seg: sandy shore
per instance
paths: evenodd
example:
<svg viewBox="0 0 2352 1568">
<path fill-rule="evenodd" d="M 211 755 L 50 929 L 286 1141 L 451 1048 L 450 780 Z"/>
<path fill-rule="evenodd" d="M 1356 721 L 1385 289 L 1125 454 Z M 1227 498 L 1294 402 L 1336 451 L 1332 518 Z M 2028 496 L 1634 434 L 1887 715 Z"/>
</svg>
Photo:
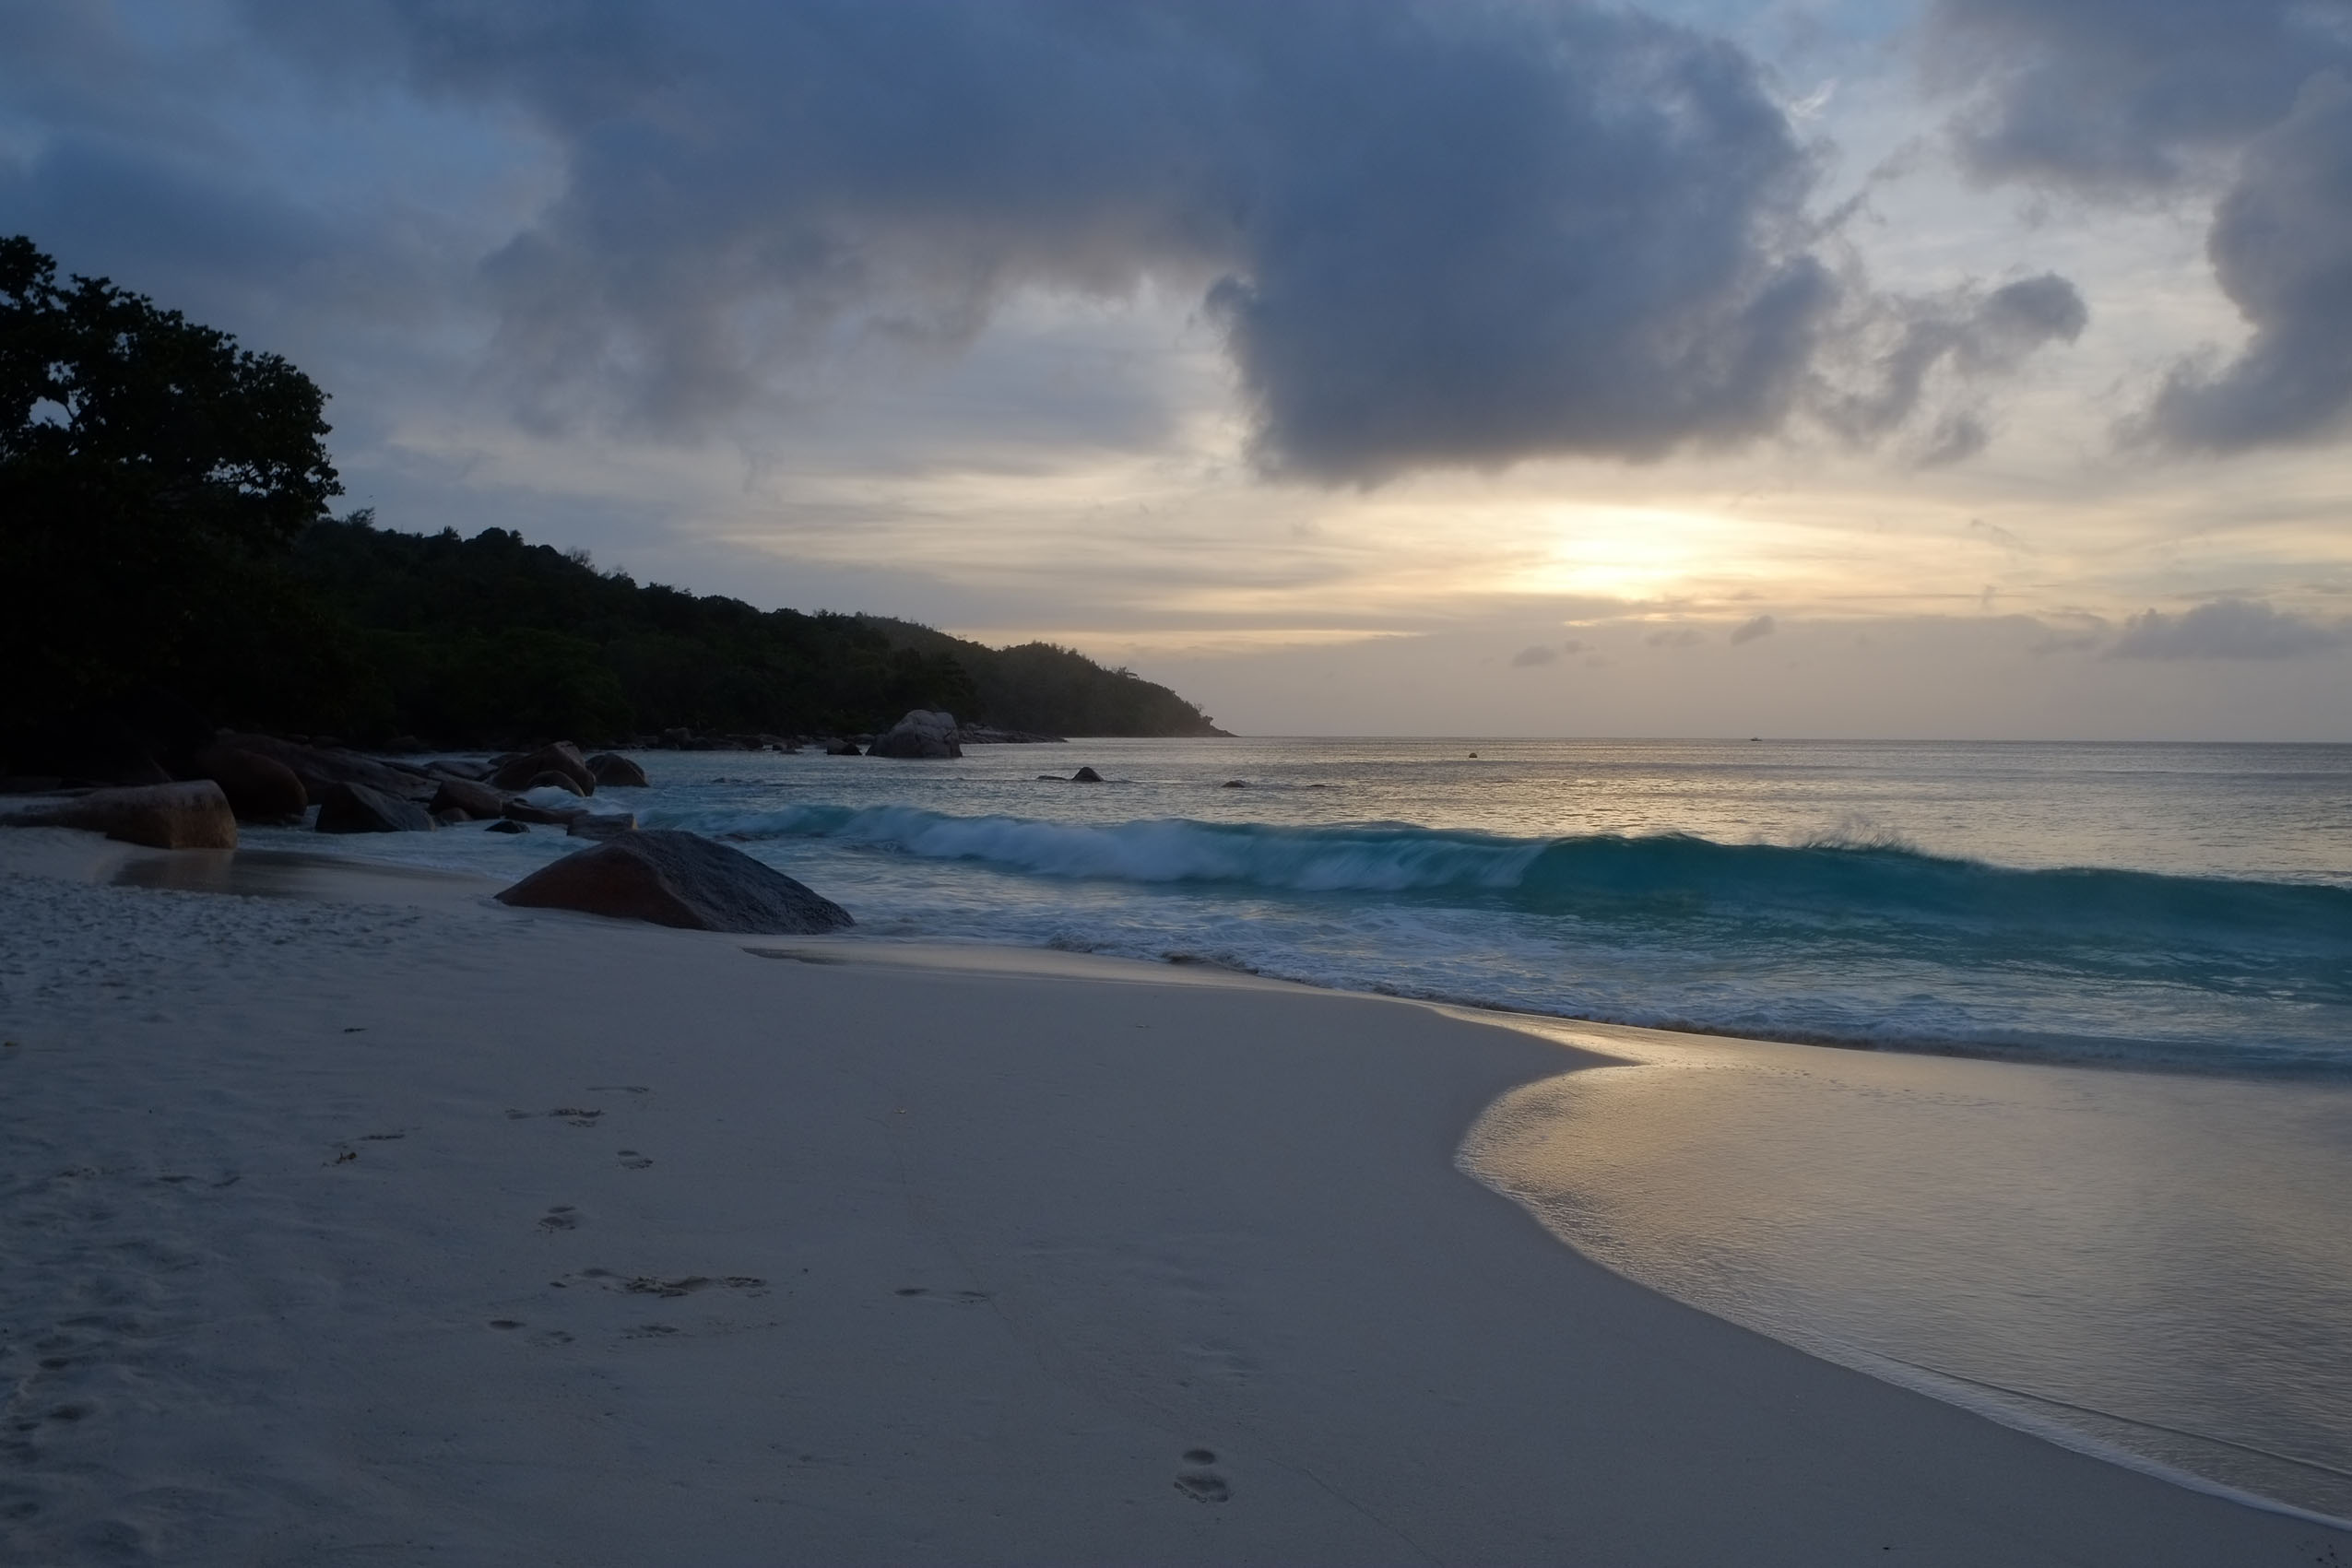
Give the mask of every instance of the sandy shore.
<svg viewBox="0 0 2352 1568">
<path fill-rule="evenodd" d="M 500 908 L 462 878 L 381 878 L 256 861 L 274 898 L 178 890 L 253 878 L 48 831 L 12 831 L 0 839 L 0 1116 L 10 1266 L 0 1275 L 0 1561 L 53 1563 L 840 1563 L 2316 1564 L 2352 1555 L 2336 1530 L 2165 1484 L 1809 1356 L 1647 1291 L 1570 1251 L 1453 1163 L 1464 1134 L 1499 1095 L 1599 1058 L 1414 1006 L 1094 960 L 904 953 L 861 944 L 718 937 Z"/>
</svg>

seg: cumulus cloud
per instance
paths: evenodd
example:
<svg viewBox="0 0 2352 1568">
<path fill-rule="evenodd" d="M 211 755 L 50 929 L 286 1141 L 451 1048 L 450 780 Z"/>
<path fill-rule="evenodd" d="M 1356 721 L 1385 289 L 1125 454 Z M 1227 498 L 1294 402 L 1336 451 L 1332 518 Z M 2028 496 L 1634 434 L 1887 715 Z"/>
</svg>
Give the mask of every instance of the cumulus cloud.
<svg viewBox="0 0 2352 1568">
<path fill-rule="evenodd" d="M 1931 15 L 1931 62 L 1946 85 L 1967 95 L 1955 124 L 1963 159 L 1984 178 L 2031 180 L 2122 198 L 2210 180 L 2224 185 L 2207 241 L 2217 281 L 2246 319 L 2252 336 L 2235 359 L 2180 363 L 2131 432 L 2181 450 L 2232 451 L 2341 435 L 2352 412 L 2352 5 L 2343 0 L 1937 0 Z"/>
<path fill-rule="evenodd" d="M 1537 667 L 1553 664 L 1559 656 L 1558 650 L 1543 643 L 1526 647 L 1514 655 L 1510 661 L 1512 667 L 1519 668 Z"/>
<path fill-rule="evenodd" d="M 1741 623 L 1729 634 L 1729 642 L 1735 646 L 1773 634 L 1778 628 L 1774 617 L 1768 614 L 1761 614 Z"/>
<path fill-rule="evenodd" d="M 691 432 L 774 392 L 779 367 L 872 341 L 955 348 L 972 339 L 1012 293 L 1036 288 L 1119 296 L 1147 280 L 1193 293 L 1225 337 L 1263 469 L 1319 482 L 1372 482 L 1419 466 L 1491 467 L 1558 453 L 1642 459 L 1772 432 L 1819 403 L 1820 365 L 1869 297 L 1816 257 L 1815 157 L 1736 46 L 1637 11 L 1579 0 L 1131 0 L 1113 6 L 1079 1 L 627 0 L 517 9 L 394 0 L 244 0 L 258 27 L 313 69 L 358 80 L 389 68 L 414 92 L 524 117 L 561 159 L 562 195 L 483 269 L 502 324 L 492 359 L 533 422 L 549 429 L 612 417 Z M 1899 327 L 1883 392 L 1838 416 L 1850 438 L 1873 441 L 1909 417 L 1930 365 L 1980 369 L 2076 329 L 2081 302 L 2055 278 L 2028 280 Z M 1982 424 L 1961 418 L 1930 443 L 1947 457 L 1982 444 Z"/>
<path fill-rule="evenodd" d="M 2118 658 L 2266 660 L 2284 659 L 2341 646 L 2349 642 L 2345 629 L 2275 608 L 2263 600 L 2223 599 L 2201 605 L 2177 616 L 2151 610 L 2127 619 L 2122 634 L 2109 653 Z"/>
<path fill-rule="evenodd" d="M 2352 82 L 2333 74 L 2310 83 L 2290 116 L 2249 145 L 2237 182 L 2217 207 L 2208 244 L 2218 281 L 2254 329 L 2251 340 L 2235 359 L 2217 368 L 2189 366 L 2176 370 L 2149 414 L 2151 431 L 2178 446 L 2225 451 L 2339 433 L 2352 407 Z"/>
</svg>

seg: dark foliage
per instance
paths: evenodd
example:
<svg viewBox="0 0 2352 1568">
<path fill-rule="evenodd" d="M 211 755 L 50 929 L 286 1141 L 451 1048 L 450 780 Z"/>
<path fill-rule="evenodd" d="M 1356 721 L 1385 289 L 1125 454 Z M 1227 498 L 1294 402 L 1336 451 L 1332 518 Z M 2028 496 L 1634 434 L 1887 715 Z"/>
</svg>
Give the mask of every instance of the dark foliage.
<svg viewBox="0 0 2352 1568">
<path fill-rule="evenodd" d="M 993 650 L 915 623 L 871 616 L 860 619 L 885 634 L 896 647 L 956 657 L 970 674 L 985 722 L 1012 729 L 1077 736 L 1215 736 L 1223 734 L 1199 708 L 1168 689 L 1148 681 L 1126 669 L 1107 670 L 1074 651 L 1040 642 Z"/>
<path fill-rule="evenodd" d="M 94 277 L 58 284 L 53 262 L 22 237 L 0 238 L 0 650 L 15 689 L 8 713 L 19 725 L 46 724 L 160 682 L 231 723 L 258 719 L 286 704 L 331 707 L 356 690 L 356 649 L 280 570 L 285 552 L 340 489 L 323 443 L 325 394 L 281 358 L 241 350 L 231 338 Z"/>
<path fill-rule="evenodd" d="M 340 488 L 323 444 L 325 395 L 290 365 L 96 278 L 57 284 L 53 263 L 24 238 L 0 239 L 0 649 L 14 685 L 0 715 L 0 750 L 80 775 L 132 780 L 182 762 L 217 723 L 368 741 L 411 734 L 443 745 L 502 745 L 561 737 L 593 744 L 673 727 L 719 735 L 853 733 L 881 728 L 915 706 L 1019 728 L 1103 734 L 1214 734 L 1173 693 L 1045 644 L 998 652 L 904 623 L 755 607 L 634 581 L 494 527 L 467 539 L 378 530 L 365 513 L 337 522 L 325 510 Z"/>
<path fill-rule="evenodd" d="M 365 515 L 313 525 L 296 548 L 293 568 L 335 612 L 365 630 L 370 662 L 387 687 L 391 726 L 446 743 L 497 742 L 558 736 L 597 739 L 678 727 L 717 734 L 858 732 L 881 728 L 912 707 L 942 708 L 968 720 L 1060 734 L 1185 735 L 1215 733 L 1199 711 L 1164 689 L 1045 644 L 998 651 L 909 623 L 847 615 L 759 609 L 737 600 L 645 584 L 496 527 L 465 540 L 450 530 L 428 536 L 376 529 Z"/>
</svg>

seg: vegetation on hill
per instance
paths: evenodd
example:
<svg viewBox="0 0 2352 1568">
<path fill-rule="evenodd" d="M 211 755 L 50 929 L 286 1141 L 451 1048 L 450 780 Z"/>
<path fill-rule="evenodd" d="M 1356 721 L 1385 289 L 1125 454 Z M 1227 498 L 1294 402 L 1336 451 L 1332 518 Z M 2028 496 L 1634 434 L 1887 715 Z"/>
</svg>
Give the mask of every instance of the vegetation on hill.
<svg viewBox="0 0 2352 1568">
<path fill-rule="evenodd" d="M 984 722 L 1010 728 L 1065 735 L 1105 736 L 1213 736 L 1224 734 L 1199 708 L 1168 689 L 1147 681 L 1125 667 L 1107 670 L 1075 651 L 1040 641 L 996 650 L 915 623 L 869 614 L 858 619 L 885 636 L 895 649 L 955 659 L 969 676 Z"/>
<path fill-rule="evenodd" d="M 560 737 L 599 742 L 682 726 L 701 733 L 819 734 L 878 730 L 915 706 L 1008 728 L 1096 735 L 1215 735 L 1208 718 L 1168 690 L 1044 643 L 997 651 L 900 620 L 775 609 L 635 581 L 502 529 L 419 536 L 377 528 L 365 512 L 336 521 L 325 505 L 341 489 L 325 449 L 324 394 L 295 368 L 95 278 L 58 285 L 51 260 L 19 237 L 0 240 L 0 649 L 16 688 L 0 712 L 0 735 L 20 753 L 121 705 L 150 705 L 159 689 L 220 724 L 370 740 L 410 734 L 442 745 L 502 744 Z"/>
</svg>

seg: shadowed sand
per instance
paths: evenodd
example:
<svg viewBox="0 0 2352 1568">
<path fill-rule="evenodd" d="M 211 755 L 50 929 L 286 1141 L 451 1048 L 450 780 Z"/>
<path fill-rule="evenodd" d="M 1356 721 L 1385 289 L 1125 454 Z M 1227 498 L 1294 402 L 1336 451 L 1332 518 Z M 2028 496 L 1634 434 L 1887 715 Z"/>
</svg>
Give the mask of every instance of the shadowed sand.
<svg viewBox="0 0 2352 1568">
<path fill-rule="evenodd" d="M 2336 1530 L 2165 1484 L 1818 1360 L 1667 1300 L 1582 1259 L 1453 1164 L 1465 1132 L 1507 1091 L 1601 1058 L 1410 1005 L 1050 954 L 945 961 L 849 940 L 766 943 L 502 908 L 443 883 L 270 900 L 103 885 L 140 855 L 25 830 L 1 836 L 0 1113 L 13 1264 L 0 1279 L 0 1371 L 12 1389 L 0 1451 L 0 1559 L 52 1562 L 881 1563 L 2311 1564 L 2352 1548 Z"/>
</svg>

